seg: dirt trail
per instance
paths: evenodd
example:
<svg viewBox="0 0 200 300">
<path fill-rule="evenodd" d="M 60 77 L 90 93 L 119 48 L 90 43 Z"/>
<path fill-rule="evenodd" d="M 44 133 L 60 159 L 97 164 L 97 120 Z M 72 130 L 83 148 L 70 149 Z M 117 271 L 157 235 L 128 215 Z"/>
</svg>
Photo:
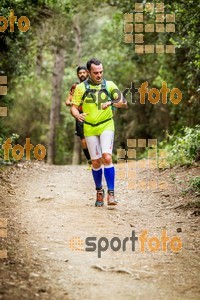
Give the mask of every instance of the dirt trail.
<svg viewBox="0 0 200 300">
<path fill-rule="evenodd" d="M 7 212 L 0 217 L 4 217 L 9 215 L 8 226 L 9 235 L 7 244 L 8 250 L 8 260 L 0 260 L 3 284 L 0 290 L 0 299 L 71 299 L 75 300 L 82 299 L 134 299 L 176 299 L 199 299 L 200 295 L 199 256 L 199 217 L 191 216 L 190 212 L 175 209 L 182 199 L 177 192 L 177 197 L 172 197 L 170 190 L 158 191 L 146 191 L 127 190 L 125 181 L 117 180 L 116 185 L 116 194 L 120 203 L 116 210 L 109 210 L 106 206 L 102 208 L 94 208 L 95 195 L 91 172 L 87 170 L 85 166 L 50 166 L 43 164 L 35 163 L 34 165 L 20 168 L 11 175 L 7 184 L 14 190 L 15 195 L 8 194 L 4 184 L 5 194 L 0 197 L 5 196 L 8 203 Z M 74 236 L 84 240 L 88 237 L 96 237 L 97 241 L 102 237 L 106 237 L 109 241 L 115 236 L 122 240 L 126 237 L 130 237 L 133 230 L 138 237 L 144 229 L 148 230 L 148 239 L 155 236 L 160 239 L 163 229 L 166 229 L 169 237 L 178 236 L 182 241 L 182 248 L 178 253 L 174 253 L 169 246 L 166 252 L 159 250 L 154 253 L 148 250 L 148 241 L 145 245 L 145 252 L 141 253 L 139 242 L 135 241 L 135 251 L 132 251 L 130 241 L 128 242 L 126 251 L 114 251 L 110 248 L 101 254 L 99 259 L 97 251 L 81 251 L 86 245 L 80 245 L 71 250 L 69 242 Z M 19 248 L 11 250 L 17 244 Z"/>
</svg>

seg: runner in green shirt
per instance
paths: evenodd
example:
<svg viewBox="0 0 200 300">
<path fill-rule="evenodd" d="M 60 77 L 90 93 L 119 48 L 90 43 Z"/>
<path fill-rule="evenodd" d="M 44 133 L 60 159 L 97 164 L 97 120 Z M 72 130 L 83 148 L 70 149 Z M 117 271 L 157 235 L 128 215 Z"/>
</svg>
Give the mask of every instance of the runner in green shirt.
<svg viewBox="0 0 200 300">
<path fill-rule="evenodd" d="M 102 176 L 103 172 L 102 167 L 102 163 L 104 166 L 104 175 L 106 180 L 108 192 L 107 197 L 107 201 L 108 205 L 116 205 L 117 203 L 114 196 L 114 192 L 115 170 L 112 161 L 112 153 L 114 137 L 114 123 L 113 119 L 112 106 L 119 108 L 127 107 L 127 103 L 121 92 L 120 92 L 115 84 L 111 81 L 106 81 L 103 78 L 103 67 L 101 62 L 96 59 L 92 59 L 87 62 L 87 69 L 90 77 L 76 87 L 72 100 L 71 113 L 77 120 L 84 122 L 84 134 L 88 148 L 92 161 L 92 171 L 97 193 L 97 198 L 95 204 L 97 206 L 103 206 L 104 202 L 104 190 L 102 186 Z M 78 109 L 81 104 L 82 106 L 83 113 L 80 113 Z"/>
<path fill-rule="evenodd" d="M 88 151 L 86 142 L 83 131 L 83 122 L 81 122 L 76 119 L 76 133 L 78 137 L 79 135 L 81 142 L 81 146 L 88 162 L 88 170 L 91 170 L 91 161 L 89 151 Z M 87 70 L 85 66 L 78 66 L 77 69 L 77 77 L 79 78 L 80 82 L 82 82 L 87 79 L 88 75 L 88 74 Z M 75 89 L 78 83 L 77 81 L 75 84 L 73 84 L 68 95 L 66 102 L 65 102 L 67 106 L 71 106 L 72 99 L 74 92 Z M 79 106 L 79 112 L 82 113 L 82 108 L 83 107 Z"/>
</svg>

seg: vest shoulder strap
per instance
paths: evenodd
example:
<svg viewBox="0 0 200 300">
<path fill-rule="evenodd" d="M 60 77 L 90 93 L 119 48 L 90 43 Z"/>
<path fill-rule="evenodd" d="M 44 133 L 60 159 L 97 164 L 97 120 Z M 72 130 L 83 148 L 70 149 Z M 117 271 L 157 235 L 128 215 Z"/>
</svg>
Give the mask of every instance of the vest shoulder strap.
<svg viewBox="0 0 200 300">
<path fill-rule="evenodd" d="M 85 80 L 84 83 L 85 87 L 85 91 L 82 97 L 82 101 L 84 101 L 84 99 L 88 96 L 86 95 L 91 94 L 91 97 L 95 92 L 96 94 L 96 89 L 91 89 L 88 80 Z M 107 84 L 105 79 L 103 79 L 101 85 L 101 89 L 98 91 L 103 91 L 108 97 L 109 100 L 111 100 L 111 95 L 107 87 Z"/>
</svg>

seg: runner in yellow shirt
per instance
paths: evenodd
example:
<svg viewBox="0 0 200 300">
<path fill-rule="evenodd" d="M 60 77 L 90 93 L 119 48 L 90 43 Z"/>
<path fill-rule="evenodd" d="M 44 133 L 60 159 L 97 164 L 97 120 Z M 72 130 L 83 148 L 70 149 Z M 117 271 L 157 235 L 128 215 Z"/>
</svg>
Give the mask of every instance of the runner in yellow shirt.
<svg viewBox="0 0 200 300">
<path fill-rule="evenodd" d="M 79 121 L 76 118 L 76 135 L 80 137 L 81 142 L 81 146 L 88 162 L 88 170 L 91 170 L 91 161 L 89 151 L 88 151 L 86 142 L 83 131 L 83 123 Z M 87 70 L 85 66 L 78 66 L 77 69 L 77 77 L 78 77 L 80 82 L 82 82 L 87 79 L 88 75 L 88 74 Z M 65 103 L 67 106 L 71 106 L 72 99 L 74 92 L 75 89 L 78 83 L 77 81 L 75 84 L 73 84 L 68 95 L 67 99 Z M 79 112 L 82 113 L 82 109 L 80 105 L 79 108 Z"/>
<path fill-rule="evenodd" d="M 87 62 L 87 67 L 89 78 L 76 87 L 72 100 L 71 113 L 76 119 L 84 123 L 84 134 L 92 162 L 92 173 L 96 188 L 97 194 L 97 198 L 94 206 L 103 206 L 104 202 L 104 190 L 102 186 L 102 163 L 104 166 L 104 175 L 106 180 L 108 192 L 107 197 L 107 205 L 116 205 L 117 203 L 114 196 L 114 192 L 115 170 L 112 161 L 112 153 L 114 137 L 114 123 L 113 119 L 112 106 L 119 108 L 123 108 L 127 107 L 127 102 L 115 84 L 111 81 L 106 81 L 103 78 L 103 67 L 101 62 L 96 59 L 92 59 Z M 83 114 L 79 112 L 79 106 L 82 105 Z"/>
</svg>

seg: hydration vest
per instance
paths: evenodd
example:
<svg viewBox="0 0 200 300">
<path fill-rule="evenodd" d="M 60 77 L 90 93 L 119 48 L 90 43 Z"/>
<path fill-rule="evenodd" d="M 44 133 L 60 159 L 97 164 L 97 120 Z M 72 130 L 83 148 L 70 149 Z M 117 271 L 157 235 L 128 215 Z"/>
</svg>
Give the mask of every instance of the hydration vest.
<svg viewBox="0 0 200 300">
<path fill-rule="evenodd" d="M 84 83 L 85 87 L 85 91 L 82 97 L 82 102 L 83 102 L 85 98 L 89 95 L 91 96 L 92 100 L 90 99 L 86 100 L 87 103 L 96 103 L 95 96 L 95 95 L 97 92 L 103 94 L 103 93 L 106 94 L 107 98 L 106 101 L 111 101 L 111 95 L 107 88 L 107 84 L 105 79 L 103 79 L 101 84 L 101 88 L 100 90 L 92 89 L 91 90 L 90 85 L 87 79 L 86 81 L 85 79 Z"/>
</svg>

